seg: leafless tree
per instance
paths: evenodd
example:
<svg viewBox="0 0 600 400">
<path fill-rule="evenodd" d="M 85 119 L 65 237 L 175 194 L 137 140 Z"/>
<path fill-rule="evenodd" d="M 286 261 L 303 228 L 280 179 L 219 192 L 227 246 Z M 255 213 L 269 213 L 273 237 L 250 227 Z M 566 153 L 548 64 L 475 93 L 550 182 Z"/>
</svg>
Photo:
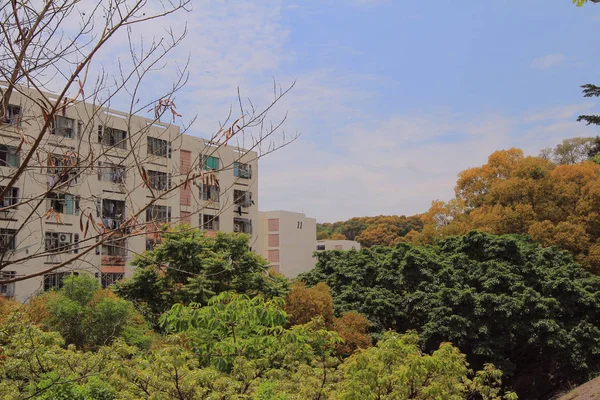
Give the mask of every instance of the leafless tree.
<svg viewBox="0 0 600 400">
<path fill-rule="evenodd" d="M 148 94 L 148 76 L 172 67 L 167 57 L 186 38 L 187 30 L 183 27 L 180 33 L 168 28 L 162 38 L 136 38 L 136 27 L 177 13 L 182 16 L 191 11 L 191 0 L 108 0 L 98 1 L 76 0 L 10 0 L 0 6 L 0 142 L 0 162 L 7 164 L 11 156 L 18 156 L 19 162 L 0 178 L 0 216 L 19 210 L 18 226 L 0 234 L 0 283 L 7 284 L 38 277 L 85 260 L 102 246 L 108 244 L 118 247 L 128 238 L 156 236 L 165 228 L 160 218 L 149 224 L 143 216 L 158 202 L 190 187 L 199 188 L 192 194 L 203 193 L 201 188 L 216 187 L 223 193 L 234 189 L 230 185 L 224 188 L 219 179 L 219 172 L 233 169 L 238 160 L 251 162 L 292 142 L 297 136 L 286 137 L 281 129 L 285 116 L 272 123 L 267 118 L 271 110 L 293 86 L 282 88 L 274 84 L 273 99 L 261 109 L 238 93 L 238 103 L 225 113 L 225 120 L 210 139 L 210 145 L 185 168 L 170 168 L 175 172 L 168 177 L 151 173 L 147 167 L 153 158 L 139 149 L 146 144 L 147 133 L 158 126 L 168 137 L 168 148 L 159 140 L 152 152 L 178 151 L 184 134 L 196 119 L 192 115 L 184 122 L 177 109 L 175 96 L 188 80 L 189 60 L 172 68 L 173 83 L 166 92 Z M 58 247 L 39 243 L 17 254 L 9 243 L 19 237 L 28 237 L 50 220 L 60 225 L 64 217 L 53 200 L 68 193 L 75 185 L 90 184 L 90 177 L 107 175 L 121 185 L 128 207 L 127 217 L 107 221 L 98 217 L 94 195 L 82 195 L 79 199 L 79 237 L 75 250 L 73 245 Z M 123 42 L 128 45 L 127 58 L 115 60 L 115 71 L 104 70 L 96 60 L 108 47 Z M 240 148 L 236 159 L 212 169 L 206 169 L 206 159 L 228 145 Z M 22 272 L 21 266 L 37 260 L 41 263 L 50 255 L 59 261 L 35 270 Z M 30 186 L 44 188 L 20 197 L 15 191 L 19 183 L 31 179 Z M 142 205 L 131 200 L 130 194 L 143 189 L 149 193 Z M 113 102 L 128 103 L 126 113 L 107 111 Z M 118 117 L 125 122 L 126 129 L 113 129 L 107 121 Z M 135 116 L 149 114 L 151 121 L 142 125 Z M 140 176 L 140 180 L 123 182 L 120 176 Z M 64 146 L 59 139 L 61 135 L 76 144 Z M 221 204 L 221 210 L 236 206 L 235 198 L 230 204 Z M 95 152 L 91 143 L 102 143 L 101 151 Z M 1 273 L 9 270 L 21 271 L 15 276 Z M 115 148 L 119 149 L 120 155 L 115 163 Z M 172 130 L 176 120 L 182 129 Z"/>
</svg>

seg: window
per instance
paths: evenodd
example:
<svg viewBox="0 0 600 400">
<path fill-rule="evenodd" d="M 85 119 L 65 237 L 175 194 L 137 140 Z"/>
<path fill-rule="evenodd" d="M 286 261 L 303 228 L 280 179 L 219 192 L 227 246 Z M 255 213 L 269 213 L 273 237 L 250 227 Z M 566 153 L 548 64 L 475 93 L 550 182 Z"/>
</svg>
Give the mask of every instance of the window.
<svg viewBox="0 0 600 400">
<path fill-rule="evenodd" d="M 272 219 L 268 219 L 268 231 L 279 231 L 279 218 L 274 218 Z"/>
<path fill-rule="evenodd" d="M 22 109 L 20 106 L 9 104 L 6 110 L 4 121 L 4 122 L 9 124 L 10 125 L 21 126 L 22 114 Z"/>
<path fill-rule="evenodd" d="M 152 155 L 171 158 L 171 144 L 169 141 L 151 137 L 147 137 L 147 154 Z"/>
<path fill-rule="evenodd" d="M 123 257 L 127 255 L 127 244 L 125 239 L 121 239 L 119 240 L 113 240 L 109 242 L 102 244 L 101 255 L 106 256 L 121 256 Z"/>
<path fill-rule="evenodd" d="M 55 212 L 70 215 L 79 215 L 80 209 L 80 200 L 79 196 L 74 196 L 70 194 L 62 193 L 54 193 L 52 192 L 47 194 L 48 208 L 52 208 Z"/>
<path fill-rule="evenodd" d="M 219 230 L 219 216 L 212 215 L 206 214 L 201 214 L 200 219 L 201 229 L 209 230 L 213 230 L 215 231 Z"/>
<path fill-rule="evenodd" d="M 15 283 L 2 283 L 2 280 L 6 280 L 11 279 L 16 277 L 16 271 L 0 271 L 0 297 L 10 297 L 14 296 L 15 288 Z"/>
<path fill-rule="evenodd" d="M 111 163 L 103 162 L 98 162 L 98 180 L 119 184 L 124 184 L 126 176 L 126 171 L 124 166 L 116 165 Z"/>
<path fill-rule="evenodd" d="M 0 252 L 10 251 L 16 249 L 16 238 L 17 230 L 0 228 Z"/>
<path fill-rule="evenodd" d="M 268 261 L 271 262 L 275 263 L 279 263 L 280 259 L 279 252 L 279 250 L 268 250 Z"/>
<path fill-rule="evenodd" d="M 16 151 L 16 148 L 11 146 L 0 145 L 0 166 L 6 166 L 16 168 L 18 168 L 20 164 L 20 160 L 19 156 Z"/>
<path fill-rule="evenodd" d="M 79 235 L 80 234 L 77 233 L 73 234 L 73 244 L 74 250 L 73 248 L 73 253 L 78 253 L 79 251 Z"/>
<path fill-rule="evenodd" d="M 234 189 L 234 203 L 243 207 L 249 207 L 254 203 L 252 199 L 252 193 L 248 191 L 246 191 Z"/>
<path fill-rule="evenodd" d="M 114 284 L 118 281 L 123 279 L 124 277 L 124 273 L 101 273 L 101 283 L 103 288 L 106 288 Z"/>
<path fill-rule="evenodd" d="M 204 183 L 200 184 L 200 199 L 208 201 L 219 202 L 219 187 L 215 185 L 208 185 Z"/>
<path fill-rule="evenodd" d="M 252 168 L 250 164 L 235 162 L 234 163 L 234 176 L 239 178 L 248 179 L 252 178 Z"/>
<path fill-rule="evenodd" d="M 118 200 L 102 199 L 97 199 L 97 216 L 101 218 L 105 228 L 112 229 L 118 229 L 124 220 L 125 216 L 125 201 Z"/>
<path fill-rule="evenodd" d="M 148 174 L 149 184 L 152 189 L 161 190 L 168 190 L 171 185 L 171 174 L 164 172 L 158 171 L 148 170 Z"/>
<path fill-rule="evenodd" d="M 48 161 L 47 173 L 49 174 L 49 183 L 51 187 L 59 185 L 66 182 L 77 183 L 79 179 L 78 175 L 79 171 L 78 165 L 79 161 L 76 157 L 68 155 L 58 155 L 54 154 L 49 156 Z"/>
<path fill-rule="evenodd" d="M 268 247 L 279 247 L 280 243 L 279 238 L 279 234 L 268 234 Z"/>
<path fill-rule="evenodd" d="M 252 222 L 250 219 L 240 218 L 234 218 L 234 232 L 236 232 L 248 234 L 252 234 Z"/>
<path fill-rule="evenodd" d="M 59 232 L 45 232 L 45 251 L 54 253 L 69 252 L 71 251 L 72 239 L 73 237 L 71 233 Z"/>
<path fill-rule="evenodd" d="M 317 245 L 317 251 L 324 251 L 326 248 L 327 247 L 323 244 L 319 244 L 321 245 Z"/>
<path fill-rule="evenodd" d="M 153 221 L 162 222 L 170 222 L 171 218 L 171 207 L 166 206 L 154 205 L 150 205 L 146 210 L 146 221 L 149 222 Z"/>
<path fill-rule="evenodd" d="M 0 198 L 0 207 L 7 207 L 16 205 L 19 201 L 19 189 L 14 187 L 11 187 L 7 192 L 3 198 Z M 5 190 L 5 186 L 0 186 L 0 193 Z"/>
<path fill-rule="evenodd" d="M 219 170 L 220 161 L 219 158 L 211 156 L 203 156 L 204 162 L 204 169 L 208 170 L 209 169 L 215 170 Z"/>
<path fill-rule="evenodd" d="M 127 149 L 127 132 L 119 129 L 98 125 L 98 143 L 108 146 L 113 147 L 124 149 Z"/>
<path fill-rule="evenodd" d="M 44 291 L 48 291 L 54 289 L 59 289 L 63 287 L 64 282 L 64 278 L 73 274 L 78 276 L 78 273 L 64 272 L 60 272 L 54 273 L 44 275 Z"/>
<path fill-rule="evenodd" d="M 75 120 L 73 119 L 62 116 L 56 116 L 54 121 L 52 125 L 51 134 L 65 137 L 70 138 L 74 138 L 75 126 Z"/>
</svg>

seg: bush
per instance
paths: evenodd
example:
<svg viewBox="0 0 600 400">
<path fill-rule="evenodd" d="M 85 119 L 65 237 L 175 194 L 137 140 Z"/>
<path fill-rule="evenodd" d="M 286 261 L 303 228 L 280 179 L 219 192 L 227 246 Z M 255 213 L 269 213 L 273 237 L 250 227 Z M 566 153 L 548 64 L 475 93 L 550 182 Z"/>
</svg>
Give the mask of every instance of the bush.
<svg viewBox="0 0 600 400">
<path fill-rule="evenodd" d="M 32 301 L 30 313 L 39 324 L 45 329 L 59 332 L 68 344 L 72 344 L 79 348 L 96 348 L 100 346 L 110 344 L 116 337 L 122 337 L 130 344 L 134 344 L 141 347 L 148 347 L 151 340 L 148 334 L 148 327 L 131 303 L 118 297 L 108 289 L 102 290 L 97 280 L 89 274 L 81 274 L 77 276 L 65 278 L 64 285 L 60 290 L 42 295 Z"/>
</svg>

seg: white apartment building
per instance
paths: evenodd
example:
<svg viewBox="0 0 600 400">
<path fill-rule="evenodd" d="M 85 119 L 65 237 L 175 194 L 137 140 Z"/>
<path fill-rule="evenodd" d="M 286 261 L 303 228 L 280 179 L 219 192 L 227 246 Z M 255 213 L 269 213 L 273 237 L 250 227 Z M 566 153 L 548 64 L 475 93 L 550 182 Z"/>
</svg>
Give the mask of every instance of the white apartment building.
<svg viewBox="0 0 600 400">
<path fill-rule="evenodd" d="M 359 251 L 361 247 L 357 241 L 349 240 L 317 240 L 316 251 L 335 250 L 341 250 L 345 251 L 354 250 Z"/>
<path fill-rule="evenodd" d="M 94 273 L 104 286 L 133 273 L 129 262 L 134 255 L 152 247 L 159 236 L 155 231 L 159 224 L 180 222 L 211 231 L 242 232 L 252 235 L 258 223 L 258 181 L 257 154 L 230 145 L 224 146 L 196 137 L 182 134 L 178 126 L 78 101 L 64 109 L 52 122 L 52 130 L 45 135 L 35 157 L 29 160 L 27 168 L 9 194 L 0 200 L 0 208 L 18 204 L 18 208 L 0 212 L 0 246 L 4 246 L 9 261 L 0 272 L 0 279 L 44 271 L 67 260 L 87 245 L 80 224 L 83 213 L 83 226 L 93 216 L 101 233 L 117 230 L 130 237 L 99 246 L 72 263 L 42 276 L 10 284 L 0 284 L 0 295 L 11 296 L 23 301 L 33 294 L 61 285 L 65 275 L 84 270 Z M 0 185 L 5 187 L 19 166 L 44 122 L 40 108 L 16 91 L 11 98 L 9 112 L 0 126 Z M 199 171 L 213 171 L 219 182 L 196 180 L 196 184 L 177 187 L 194 167 Z M 136 235 L 119 226 L 138 213 L 134 224 L 147 227 Z M 144 211 L 140 212 L 152 199 L 167 194 Z M 81 169 L 65 167 L 74 164 L 88 166 Z M 45 93 L 49 102 L 53 102 L 53 94 Z M 41 206 L 34 212 L 33 205 L 39 202 Z M 23 137 L 29 138 L 25 143 L 20 143 Z M 98 235 L 91 226 L 89 232 Z"/>
<path fill-rule="evenodd" d="M 299 274 L 311 270 L 315 265 L 316 259 L 312 256 L 315 250 L 314 246 L 316 239 L 316 219 L 306 217 L 305 214 L 280 210 L 274 211 L 259 212 L 259 234 L 257 244 L 257 252 L 269 261 L 272 269 L 288 277 L 293 278 Z"/>
</svg>

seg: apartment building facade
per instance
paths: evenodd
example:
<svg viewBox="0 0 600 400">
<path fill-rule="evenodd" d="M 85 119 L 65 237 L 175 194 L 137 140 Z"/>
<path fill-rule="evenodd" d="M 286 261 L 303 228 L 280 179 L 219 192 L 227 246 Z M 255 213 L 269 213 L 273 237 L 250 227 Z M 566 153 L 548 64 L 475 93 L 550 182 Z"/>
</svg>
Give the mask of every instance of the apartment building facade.
<svg viewBox="0 0 600 400">
<path fill-rule="evenodd" d="M 316 260 L 312 257 L 315 250 L 314 246 L 316 239 L 316 219 L 307 217 L 302 213 L 278 210 L 272 211 L 259 212 L 259 231 L 257 252 L 270 262 L 271 269 L 293 279 L 302 272 L 307 272 L 313 268 Z"/>
<path fill-rule="evenodd" d="M 183 223 L 209 231 L 244 232 L 256 238 L 254 231 L 258 223 L 258 180 L 257 153 L 230 145 L 224 145 L 182 133 L 179 126 L 78 101 L 64 108 L 52 122 L 52 128 L 43 138 L 35 157 L 31 158 L 17 183 L 0 202 L 0 244 L 8 261 L 0 273 L 0 279 L 38 273 L 64 263 L 90 245 L 89 238 L 96 235 L 96 243 L 106 233 L 113 232 L 112 239 L 65 266 L 37 277 L 9 284 L 0 284 L 0 295 L 11 296 L 22 301 L 39 292 L 61 286 L 66 275 L 85 270 L 95 274 L 104 287 L 133 273 L 129 263 L 133 256 L 153 247 L 160 238 L 159 230 L 166 223 Z M 5 187 L 16 172 L 44 123 L 41 109 L 20 93 L 11 96 L 9 111 L 0 125 L 0 185 Z M 192 182 L 181 185 L 193 173 L 205 174 Z M 54 101 L 52 94 L 46 93 L 48 102 Z"/>
</svg>

